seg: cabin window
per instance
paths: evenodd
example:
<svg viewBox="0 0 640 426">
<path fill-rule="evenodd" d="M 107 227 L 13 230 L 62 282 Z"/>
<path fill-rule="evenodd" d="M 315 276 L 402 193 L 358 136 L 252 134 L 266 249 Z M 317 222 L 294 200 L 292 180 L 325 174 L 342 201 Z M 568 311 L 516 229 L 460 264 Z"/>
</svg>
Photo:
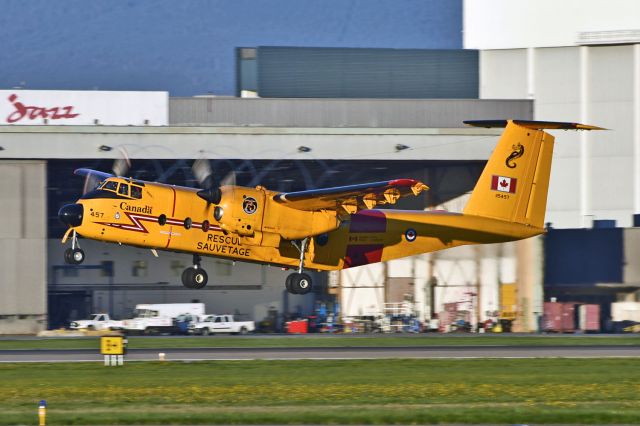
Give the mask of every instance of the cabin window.
<svg viewBox="0 0 640 426">
<path fill-rule="evenodd" d="M 103 184 L 102 189 L 107 190 L 114 191 L 114 193 L 117 189 L 117 185 L 118 186 L 117 182 L 112 181 L 108 181 Z"/>
<path fill-rule="evenodd" d="M 142 198 L 142 188 L 138 186 L 132 185 L 131 186 L 131 197 L 137 199 L 138 199 Z"/>
<path fill-rule="evenodd" d="M 121 183 L 119 187 L 118 192 L 121 195 L 128 196 L 129 192 L 129 185 L 127 184 Z"/>
</svg>

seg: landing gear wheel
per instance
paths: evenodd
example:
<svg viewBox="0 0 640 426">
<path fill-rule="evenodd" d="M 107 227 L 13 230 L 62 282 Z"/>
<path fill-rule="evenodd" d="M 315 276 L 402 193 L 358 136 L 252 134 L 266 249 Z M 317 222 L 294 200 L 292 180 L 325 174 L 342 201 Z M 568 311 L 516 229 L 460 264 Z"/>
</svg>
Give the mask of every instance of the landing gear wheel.
<svg viewBox="0 0 640 426">
<path fill-rule="evenodd" d="M 304 273 L 295 273 L 288 275 L 287 280 L 288 290 L 293 294 L 299 294 L 303 295 L 309 293 L 312 289 L 312 282 L 311 278 L 308 274 Z"/>
<path fill-rule="evenodd" d="M 183 285 L 187 288 L 194 289 L 201 289 L 207 284 L 208 280 L 208 276 L 205 270 L 201 268 L 189 267 L 184 270 L 182 274 L 182 281 Z"/>
<path fill-rule="evenodd" d="M 293 289 L 292 290 L 291 283 L 292 279 L 295 274 L 289 274 L 286 279 L 285 284 L 286 290 L 290 293 L 292 294 L 296 294 Z"/>
<path fill-rule="evenodd" d="M 64 259 L 67 264 L 77 265 L 82 263 L 85 258 L 85 254 L 83 250 L 79 248 L 71 249 L 73 248 L 67 248 L 64 253 Z"/>
</svg>

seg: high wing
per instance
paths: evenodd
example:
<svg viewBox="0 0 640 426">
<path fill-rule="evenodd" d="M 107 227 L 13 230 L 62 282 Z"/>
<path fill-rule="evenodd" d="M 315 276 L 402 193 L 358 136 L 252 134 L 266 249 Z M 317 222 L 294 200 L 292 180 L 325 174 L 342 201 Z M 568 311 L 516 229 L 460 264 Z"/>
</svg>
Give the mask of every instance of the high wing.
<svg viewBox="0 0 640 426">
<path fill-rule="evenodd" d="M 74 174 L 82 176 L 85 176 L 85 180 L 83 190 L 83 195 L 95 189 L 98 185 L 98 184 L 106 179 L 115 176 L 112 174 L 108 173 L 86 168 L 79 168 L 74 171 Z"/>
<path fill-rule="evenodd" d="M 111 177 L 114 177 L 115 175 L 108 173 L 86 168 L 79 168 L 74 171 L 74 174 L 87 177 L 88 176 L 95 177 L 101 180 L 104 180 Z"/>
<path fill-rule="evenodd" d="M 346 213 L 353 213 L 363 209 L 369 209 L 381 204 L 394 204 L 399 198 L 407 196 L 416 196 L 425 190 L 430 189 L 424 183 L 411 179 L 397 179 L 394 180 L 318 189 L 277 194 L 273 199 L 277 202 L 292 208 L 306 211 L 329 210 L 338 210 L 342 208 Z"/>
</svg>

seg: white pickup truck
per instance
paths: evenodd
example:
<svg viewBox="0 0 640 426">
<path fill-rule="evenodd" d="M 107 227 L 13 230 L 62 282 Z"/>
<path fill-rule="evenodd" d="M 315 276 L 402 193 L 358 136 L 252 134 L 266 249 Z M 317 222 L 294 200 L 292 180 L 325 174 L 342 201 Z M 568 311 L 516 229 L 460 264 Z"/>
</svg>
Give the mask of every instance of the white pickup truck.
<svg viewBox="0 0 640 426">
<path fill-rule="evenodd" d="M 123 328 L 123 321 L 112 320 L 108 313 L 97 313 L 91 315 L 89 319 L 85 320 L 78 320 L 70 322 L 70 328 L 73 329 L 104 330 L 113 329 L 119 329 Z"/>
<path fill-rule="evenodd" d="M 232 315 L 211 315 L 204 318 L 204 320 L 190 324 L 189 331 L 192 334 L 198 334 L 207 335 L 219 333 L 246 334 L 255 331 L 255 323 L 252 321 L 235 321 Z"/>
</svg>

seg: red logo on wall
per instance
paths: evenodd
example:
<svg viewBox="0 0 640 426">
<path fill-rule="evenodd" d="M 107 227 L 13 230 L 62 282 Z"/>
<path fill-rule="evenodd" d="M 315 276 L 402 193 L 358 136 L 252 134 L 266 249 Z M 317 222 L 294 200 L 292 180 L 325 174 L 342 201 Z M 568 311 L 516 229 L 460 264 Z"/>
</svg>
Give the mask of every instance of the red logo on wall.
<svg viewBox="0 0 640 426">
<path fill-rule="evenodd" d="M 12 104 L 15 110 L 7 116 L 6 121 L 9 123 L 15 123 L 25 119 L 29 120 L 44 119 L 54 120 L 75 118 L 81 114 L 78 113 L 73 113 L 73 106 L 52 107 L 48 108 L 47 107 L 31 106 L 25 105 L 17 100 L 18 96 L 16 94 L 12 94 L 7 98 Z"/>
</svg>

